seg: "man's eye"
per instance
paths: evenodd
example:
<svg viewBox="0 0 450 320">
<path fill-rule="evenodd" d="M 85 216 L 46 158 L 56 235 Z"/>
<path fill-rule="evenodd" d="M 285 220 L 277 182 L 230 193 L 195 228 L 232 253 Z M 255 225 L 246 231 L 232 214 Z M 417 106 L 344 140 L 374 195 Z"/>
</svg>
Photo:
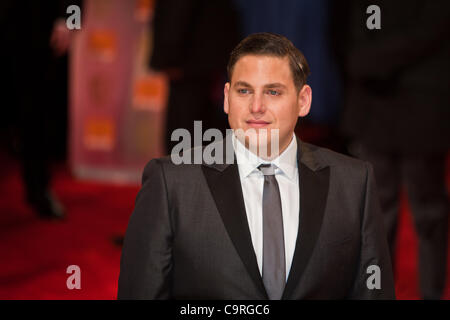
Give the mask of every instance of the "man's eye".
<svg viewBox="0 0 450 320">
<path fill-rule="evenodd" d="M 249 92 L 248 89 L 238 89 L 238 93 L 243 94 L 247 94 Z"/>
<path fill-rule="evenodd" d="M 280 95 L 280 92 L 276 90 L 268 90 L 268 93 L 271 95 Z"/>
</svg>

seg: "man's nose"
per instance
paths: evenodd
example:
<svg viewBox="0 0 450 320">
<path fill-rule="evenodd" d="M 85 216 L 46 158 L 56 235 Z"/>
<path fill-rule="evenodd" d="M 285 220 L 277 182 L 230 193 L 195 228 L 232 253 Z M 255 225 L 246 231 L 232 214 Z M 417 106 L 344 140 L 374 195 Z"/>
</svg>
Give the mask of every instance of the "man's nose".
<svg viewBox="0 0 450 320">
<path fill-rule="evenodd" d="M 255 94 L 253 97 L 252 102 L 250 108 L 251 113 L 264 113 L 265 109 L 264 101 L 263 96 L 262 94 Z"/>
</svg>

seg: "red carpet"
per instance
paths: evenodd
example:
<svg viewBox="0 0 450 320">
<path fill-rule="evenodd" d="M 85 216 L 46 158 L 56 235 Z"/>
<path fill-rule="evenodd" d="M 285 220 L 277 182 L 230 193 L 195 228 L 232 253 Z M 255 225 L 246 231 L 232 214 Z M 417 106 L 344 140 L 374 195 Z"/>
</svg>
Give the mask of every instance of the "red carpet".
<svg viewBox="0 0 450 320">
<path fill-rule="evenodd" d="M 67 168 L 62 167 L 56 168 L 53 183 L 54 190 L 67 209 L 68 219 L 63 222 L 41 221 L 22 203 L 23 189 L 18 165 L 3 158 L 0 175 L 0 249 L 1 254 L 0 273 L 0 299 L 115 299 L 119 272 L 120 248 L 113 245 L 112 238 L 125 232 L 128 220 L 134 205 L 134 200 L 139 188 L 138 186 L 116 186 L 76 181 L 69 174 Z M 396 286 L 398 299 L 419 299 L 418 290 L 416 254 L 416 239 L 407 207 L 404 205 L 401 213 Z M 66 286 L 67 275 L 66 268 L 70 265 L 78 265 L 81 269 L 81 290 L 68 290 Z M 450 275 L 448 278 L 445 299 L 450 299 Z"/>
</svg>

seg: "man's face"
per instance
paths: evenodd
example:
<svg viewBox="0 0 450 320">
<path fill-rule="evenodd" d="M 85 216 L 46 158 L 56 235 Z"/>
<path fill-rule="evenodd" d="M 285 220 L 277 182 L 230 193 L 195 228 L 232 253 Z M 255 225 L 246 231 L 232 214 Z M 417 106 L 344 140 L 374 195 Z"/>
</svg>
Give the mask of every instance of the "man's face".
<svg viewBox="0 0 450 320">
<path fill-rule="evenodd" d="M 279 153 L 283 152 L 290 143 L 298 117 L 307 115 L 311 104 L 311 88 L 306 85 L 299 92 L 294 83 L 288 57 L 281 58 L 271 56 L 247 55 L 240 58 L 234 66 L 230 83 L 225 84 L 224 95 L 224 110 L 228 115 L 228 120 L 231 128 L 235 130 L 240 129 L 246 130 L 254 129 L 259 136 L 260 129 L 267 129 L 268 144 L 270 145 L 271 129 L 279 129 Z"/>
</svg>

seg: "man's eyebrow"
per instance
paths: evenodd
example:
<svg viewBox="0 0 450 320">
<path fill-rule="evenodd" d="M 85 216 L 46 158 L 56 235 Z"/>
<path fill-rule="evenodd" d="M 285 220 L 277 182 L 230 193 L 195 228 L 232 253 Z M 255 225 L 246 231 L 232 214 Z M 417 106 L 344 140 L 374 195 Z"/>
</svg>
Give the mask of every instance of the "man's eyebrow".
<svg viewBox="0 0 450 320">
<path fill-rule="evenodd" d="M 286 86 L 284 84 L 280 83 L 272 83 L 264 85 L 264 87 L 269 88 L 286 88 Z"/>
<path fill-rule="evenodd" d="M 250 84 L 244 81 L 238 81 L 234 83 L 234 86 L 247 87 L 249 88 L 252 87 Z"/>
<path fill-rule="evenodd" d="M 286 86 L 284 84 L 280 83 L 270 83 L 263 86 L 266 88 L 286 88 Z M 251 88 L 252 86 L 248 83 L 244 81 L 238 81 L 234 83 L 234 86 L 246 87 Z"/>
</svg>

